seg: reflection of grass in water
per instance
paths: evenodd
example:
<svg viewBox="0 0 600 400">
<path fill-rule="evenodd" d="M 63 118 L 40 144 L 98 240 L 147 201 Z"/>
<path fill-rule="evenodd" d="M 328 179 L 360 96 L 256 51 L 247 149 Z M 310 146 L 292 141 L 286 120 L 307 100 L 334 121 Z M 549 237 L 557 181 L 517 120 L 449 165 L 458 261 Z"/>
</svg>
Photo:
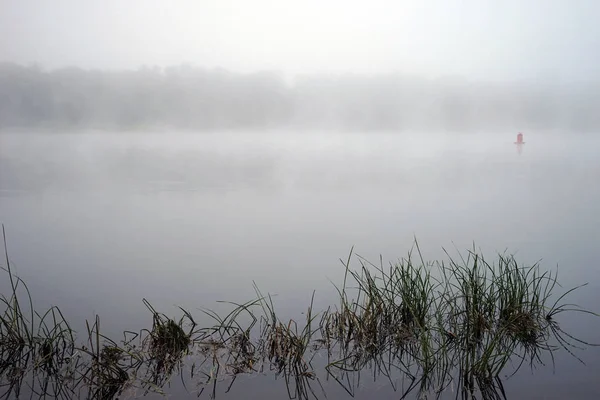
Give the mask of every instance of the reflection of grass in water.
<svg viewBox="0 0 600 400">
<path fill-rule="evenodd" d="M 290 398 L 318 398 L 313 382 L 324 392 L 319 375 L 313 366 L 314 355 L 326 352 L 325 377 L 333 379 L 352 395 L 367 370 L 375 378 L 382 376 L 405 397 L 416 390 L 421 394 L 438 396 L 456 388 L 459 397 L 493 399 L 505 397 L 500 373 L 516 360 L 515 373 L 526 363 L 532 367 L 543 363 L 542 357 L 561 349 L 575 356 L 574 349 L 588 344 L 564 331 L 555 318 L 564 311 L 595 314 L 563 301 L 575 288 L 552 301 L 557 282 L 556 273 L 542 271 L 537 264 L 530 267 L 519 266 L 512 256 L 500 255 L 495 264 L 490 264 L 474 249 L 456 261 L 425 263 L 417 244 L 419 263 L 413 262 L 412 251 L 408 257 L 388 266 L 373 264 L 358 256 L 359 270 L 351 269 L 352 252 L 344 263 L 345 273 L 342 285 L 337 287 L 340 303 L 320 313 L 314 313 L 312 299 L 303 321 L 280 320 L 270 295 L 263 295 L 255 285 L 257 299 L 241 304 L 229 303 L 234 309 L 225 315 L 202 309 L 216 324 L 199 330 L 190 312 L 182 309 L 183 315 L 178 321 L 158 312 L 144 299 L 153 317 L 152 328 L 138 333 L 124 331 L 124 339 L 118 343 L 101 334 L 99 317 L 93 324 L 87 323 L 87 343 L 77 347 L 74 335 L 58 308 L 53 307 L 43 314 L 35 313 L 27 286 L 12 273 L 5 243 L 6 268 L 11 284 L 11 295 L 0 297 L 5 309 L 0 320 L 0 397 L 18 396 L 22 388 L 31 387 L 34 393 L 63 398 L 111 399 L 136 390 L 160 392 L 177 374 L 186 388 L 193 379 L 198 395 L 208 386 L 214 398 L 219 381 L 230 379 L 228 390 L 239 375 L 271 371 L 284 378 Z M 25 291 L 26 307 L 21 304 L 21 289 Z"/>
<path fill-rule="evenodd" d="M 541 271 L 537 264 L 530 267 L 520 267 L 512 256 L 500 255 L 496 265 L 491 265 L 478 253 L 471 251 L 458 262 L 450 258 L 449 262 L 424 263 L 417 245 L 420 263 L 414 264 L 411 256 L 387 267 L 372 264 L 358 256 L 361 268 L 357 271 L 349 269 L 350 257 L 343 263 L 346 270 L 342 287 L 338 289 L 340 305 L 324 314 L 321 326 L 322 339 L 328 349 L 337 348 L 340 354 L 327 365 L 329 373 L 353 395 L 351 388 L 360 378 L 361 371 L 368 369 L 385 376 L 394 386 L 393 371 L 409 379 L 405 395 L 417 388 L 422 392 L 441 393 L 455 382 L 465 396 L 474 396 L 478 390 L 486 398 L 495 398 L 504 394 L 499 376 L 511 360 L 519 360 L 515 372 L 527 361 L 532 366 L 542 362 L 541 353 L 549 353 L 553 360 L 553 352 L 559 348 L 572 352 L 577 344 L 586 344 L 565 332 L 554 320 L 554 316 L 565 311 L 576 311 L 596 315 L 578 307 L 560 303 L 568 292 L 552 304 L 549 300 L 557 283 L 556 274 Z"/>
<path fill-rule="evenodd" d="M 8 273 L 11 291 L 9 296 L 0 295 L 0 303 L 4 305 L 4 311 L 0 316 L 0 398 L 14 393 L 17 397 L 28 373 L 32 371 L 39 371 L 41 380 L 35 379 L 27 384 L 35 390 L 40 390 L 50 395 L 59 396 L 63 394 L 63 387 L 61 379 L 69 369 L 67 358 L 74 350 L 74 339 L 72 330 L 57 307 L 52 307 L 42 314 L 34 310 L 31 295 L 27 286 L 22 280 L 13 274 L 7 249 L 4 226 L 2 226 L 6 268 L 1 268 Z M 24 291 L 26 304 L 22 305 L 21 296 L 21 287 Z"/>
<path fill-rule="evenodd" d="M 308 352 L 314 348 L 314 335 L 319 329 L 315 324 L 318 315 L 313 314 L 314 291 L 307 311 L 305 324 L 302 325 L 291 319 L 287 323 L 280 320 L 276 313 L 270 294 L 267 301 L 255 284 L 255 289 L 259 297 L 263 315 L 261 319 L 262 328 L 260 333 L 263 357 L 268 361 L 271 367 L 275 370 L 277 375 L 283 375 L 290 398 L 308 398 L 312 394 L 315 398 L 317 397 L 310 382 L 317 378 L 312 366 L 312 359 L 315 353 L 310 358 Z M 317 380 L 322 391 L 323 388 L 319 380 Z"/>
<path fill-rule="evenodd" d="M 100 321 L 98 316 L 91 326 L 86 320 L 86 325 L 88 337 L 88 346 L 81 346 L 80 352 L 88 356 L 87 362 L 82 363 L 78 370 L 79 374 L 78 379 L 87 390 L 87 398 L 100 399 L 111 399 L 120 394 L 130 379 L 127 366 L 122 364 L 126 351 L 118 346 L 115 342 L 107 338 L 100 333 Z"/>
<path fill-rule="evenodd" d="M 188 353 L 191 343 L 191 337 L 195 324 L 189 313 L 184 312 L 184 316 L 178 322 L 164 315 L 159 313 L 152 307 L 148 301 L 144 299 L 144 303 L 151 312 L 153 316 L 153 326 L 151 330 L 146 332 L 147 333 L 143 341 L 143 348 L 147 353 L 151 366 L 150 371 L 153 383 L 158 386 L 162 386 L 165 378 L 169 376 L 180 367 L 182 358 Z M 186 320 L 192 325 L 186 333 L 184 327 Z"/>
</svg>

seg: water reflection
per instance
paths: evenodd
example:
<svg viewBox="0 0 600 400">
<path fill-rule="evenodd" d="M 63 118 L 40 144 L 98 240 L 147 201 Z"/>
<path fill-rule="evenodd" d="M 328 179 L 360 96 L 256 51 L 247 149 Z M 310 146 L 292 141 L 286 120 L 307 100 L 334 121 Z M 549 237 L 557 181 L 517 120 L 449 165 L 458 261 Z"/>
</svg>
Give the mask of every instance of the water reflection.
<svg viewBox="0 0 600 400">
<path fill-rule="evenodd" d="M 355 243 L 369 259 L 403 254 L 416 234 L 430 259 L 444 258 L 441 246 L 469 247 L 474 239 L 488 254 L 510 248 L 525 262 L 532 263 L 543 257 L 545 266 L 561 265 L 566 286 L 587 280 L 596 272 L 597 240 L 600 236 L 598 139 L 577 134 L 568 142 L 547 133 L 518 158 L 505 135 L 480 135 L 288 134 L 278 134 L 152 135 L 109 134 L 0 135 L 0 217 L 11 233 L 11 253 L 18 271 L 43 306 L 58 305 L 81 337 L 88 330 L 83 321 L 102 314 L 102 331 L 117 341 L 124 326 L 136 332 L 152 324 L 141 299 L 147 296 L 157 310 L 171 310 L 175 303 L 191 309 L 225 298 L 240 302 L 253 297 L 252 281 L 258 281 L 265 292 L 277 293 L 278 314 L 291 318 L 300 314 L 315 288 L 317 309 L 325 309 L 337 300 L 328 281 L 339 282 L 341 273 L 335 261 Z M 561 383 L 589 394 L 595 389 L 600 357 L 588 351 L 589 369 L 562 359 L 558 376 L 548 376 L 543 368 L 514 392 L 527 394 L 533 381 L 538 388 Z M 600 342 L 600 326 L 575 319 L 568 324 L 579 334 Z M 598 303 L 599 283 L 592 280 L 593 289 L 575 295 L 574 302 L 588 306 Z M 346 392 L 321 380 L 328 393 Z M 208 326 L 204 315 L 194 315 L 200 326 Z M 0 279 L 3 294 L 7 283 Z"/>
<path fill-rule="evenodd" d="M 417 243 L 408 257 L 388 266 L 372 264 L 363 258 L 352 254 L 344 262 L 344 280 L 337 289 L 340 303 L 317 313 L 314 307 L 314 295 L 302 318 L 295 320 L 281 317 L 270 294 L 264 295 L 255 284 L 256 299 L 242 304 L 227 302 L 230 311 L 220 314 L 209 309 L 200 310 L 214 322 L 212 326 L 200 328 L 191 312 L 181 308 L 181 318 L 174 319 L 157 311 L 147 300 L 143 301 L 152 316 L 152 327 L 139 332 L 124 331 L 122 340 L 116 341 L 103 334 L 99 317 L 86 325 L 87 341 L 78 343 L 71 327 L 57 306 L 45 312 L 35 312 L 31 294 L 22 280 L 13 274 L 4 236 L 6 267 L 3 271 L 10 282 L 10 291 L 1 297 L 4 308 L 0 319 L 0 397 L 61 398 L 113 399 L 124 395 L 168 392 L 171 382 L 179 377 L 187 392 L 199 396 L 206 391 L 214 399 L 218 386 L 226 385 L 226 394 L 240 376 L 257 374 L 283 378 L 290 399 L 325 398 L 327 393 L 321 381 L 334 381 L 352 397 L 362 385 L 361 375 L 368 374 L 374 381 L 383 380 L 403 398 L 410 396 L 439 398 L 450 394 L 465 399 L 507 399 L 503 376 L 516 374 L 524 365 L 534 371 L 548 354 L 554 360 L 554 352 L 565 352 L 583 362 L 576 353 L 585 346 L 598 346 L 580 339 L 565 331 L 560 320 L 564 314 L 580 313 L 591 319 L 600 316 L 572 304 L 568 296 L 582 286 L 567 290 L 559 287 L 556 274 L 536 266 L 521 266 L 512 255 L 499 255 L 495 263 L 488 263 L 475 249 L 445 262 L 424 262 Z M 358 260 L 359 268 L 351 268 L 351 260 Z"/>
</svg>

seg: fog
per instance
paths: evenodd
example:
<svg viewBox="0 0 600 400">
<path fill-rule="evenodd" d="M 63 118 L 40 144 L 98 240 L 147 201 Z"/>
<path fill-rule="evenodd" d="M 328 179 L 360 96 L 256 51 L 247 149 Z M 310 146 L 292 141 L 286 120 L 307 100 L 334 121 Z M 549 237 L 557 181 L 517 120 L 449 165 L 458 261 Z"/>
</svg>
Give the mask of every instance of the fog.
<svg viewBox="0 0 600 400">
<path fill-rule="evenodd" d="M 600 102 L 599 56 L 600 33 L 594 16 L 600 13 L 600 5 L 594 1 L 461 1 L 319 1 L 285 2 L 264 0 L 248 1 L 107 1 L 101 2 L 65 0 L 53 1 L 3 0 L 0 23 L 0 128 L 181 129 L 195 130 L 298 127 L 355 130 L 442 130 L 451 131 L 528 130 L 532 129 L 594 131 L 600 123 L 595 110 Z"/>
<path fill-rule="evenodd" d="M 401 72 L 428 76 L 458 75 L 484 79 L 520 80 L 547 79 L 572 81 L 597 78 L 599 29 L 596 20 L 600 5 L 592 0 L 565 2 L 560 0 L 454 1 L 435 0 L 413 1 L 374 0 L 370 1 L 345 0 L 284 2 L 275 0 L 181 0 L 172 2 L 148 0 L 117 1 L 39 0 L 2 0 L 0 17 L 0 60 L 25 64 L 37 62 L 50 68 L 72 66 L 87 68 L 131 69 L 144 65 L 165 67 L 186 62 L 211 68 L 220 67 L 237 71 L 280 70 L 287 74 L 340 72 L 371 73 Z"/>
<path fill-rule="evenodd" d="M 58 305 L 75 328 L 85 333 L 85 321 L 101 314 L 104 334 L 120 337 L 124 329 L 139 330 L 153 323 L 142 298 L 170 316 L 180 312 L 174 305 L 196 310 L 222 300 L 242 303 L 254 297 L 253 282 L 275 298 L 278 312 L 286 320 L 305 312 L 315 289 L 315 309 L 325 309 L 338 299 L 333 283 L 344 277 L 339 262 L 351 249 L 370 260 L 394 261 L 407 255 L 417 237 L 425 259 L 445 259 L 445 249 L 464 251 L 475 245 L 489 257 L 506 250 L 527 266 L 541 260 L 544 270 L 558 266 L 565 289 L 590 281 L 569 300 L 598 312 L 600 284 L 596 278 L 600 227 L 600 135 L 600 26 L 600 2 L 589 0 L 341 1 L 195 0 L 166 1 L 0 0 L 0 220 L 6 228 L 11 266 L 26 282 L 38 306 Z M 599 397 L 600 352 L 590 348 L 582 354 L 586 367 L 564 352 L 557 356 L 556 376 L 551 366 L 516 376 L 510 385 L 515 398 Z M 571 314 L 566 320 L 576 337 L 600 343 L 599 321 Z M 272 389 L 285 398 L 285 388 L 259 380 L 249 386 L 251 394 L 267 399 Z M 524 132 L 524 143 L 514 143 L 517 132 Z M 6 293 L 8 282 L 0 278 L 0 292 Z M 334 399 L 346 397 L 334 391 Z"/>
<path fill-rule="evenodd" d="M 282 318 L 302 316 L 315 289 L 315 309 L 321 310 L 337 301 L 333 284 L 344 278 L 340 261 L 354 244 L 356 253 L 376 263 L 382 255 L 385 264 L 407 255 L 416 236 L 426 259 L 446 259 L 442 247 L 454 255 L 475 245 L 491 260 L 496 252 L 508 251 L 526 266 L 542 259 L 542 268 L 554 270 L 558 264 L 560 280 L 566 288 L 590 282 L 570 298 L 579 305 L 593 309 L 600 303 L 597 275 L 597 241 L 600 237 L 599 137 L 572 133 L 567 141 L 562 134 L 526 133 L 521 155 L 516 148 L 513 135 L 485 132 L 480 134 L 335 132 L 325 130 L 284 134 L 249 130 L 238 132 L 140 132 L 50 133 L 18 132 L 0 134 L 0 218 L 7 230 L 11 264 L 28 285 L 37 306 L 58 305 L 78 332 L 85 332 L 84 321 L 100 314 L 105 334 L 118 338 L 123 330 L 147 328 L 152 319 L 141 301 L 144 297 L 167 315 L 180 315 L 176 305 L 195 310 L 199 307 L 216 308 L 219 300 L 243 302 L 254 297 L 252 282 L 272 295 Z M 596 398 L 600 358 L 595 347 L 579 353 L 586 363 L 585 367 L 563 351 L 557 354 L 556 375 L 550 364 L 507 381 L 515 398 L 565 398 Z M 600 342 L 598 320 L 576 315 L 563 318 L 570 331 L 592 342 Z M 249 391 L 263 398 L 286 398 L 285 390 L 262 378 L 263 387 L 241 384 L 234 390 Z M 328 398 L 345 399 L 334 384 Z M 211 323 L 197 311 L 199 324 Z M 278 387 L 279 395 L 264 394 Z M 0 290 L 9 283 L 0 279 Z M 391 391 L 384 381 L 376 383 Z"/>
<path fill-rule="evenodd" d="M 600 83 L 495 83 L 472 81 L 462 78 L 425 79 L 396 74 L 368 76 L 355 74 L 302 76 L 292 85 L 285 82 L 281 75 L 275 72 L 242 73 L 188 66 L 140 69 L 133 71 L 105 71 L 70 68 L 47 71 L 34 67 L 25 67 L 13 64 L 1 64 L 0 72 L 0 128 L 93 129 L 169 129 L 202 130 L 308 128 L 321 128 L 356 131 L 463 131 L 570 130 L 588 132 L 600 129 L 600 117 L 596 112 L 600 102 Z"/>
</svg>

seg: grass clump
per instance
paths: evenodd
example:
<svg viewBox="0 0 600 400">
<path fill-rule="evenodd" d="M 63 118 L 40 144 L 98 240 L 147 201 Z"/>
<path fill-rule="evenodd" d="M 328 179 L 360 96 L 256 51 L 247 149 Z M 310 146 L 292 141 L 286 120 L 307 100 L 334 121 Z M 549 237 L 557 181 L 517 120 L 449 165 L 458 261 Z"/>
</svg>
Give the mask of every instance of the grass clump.
<svg viewBox="0 0 600 400">
<path fill-rule="evenodd" d="M 150 366 L 149 371 L 151 375 L 151 382 L 155 385 L 162 386 L 169 377 L 181 367 L 182 359 L 185 355 L 189 354 L 192 341 L 191 337 L 196 325 L 193 319 L 189 313 L 184 310 L 184 316 L 177 321 L 157 312 L 146 299 L 143 299 L 144 304 L 151 311 L 153 319 L 153 324 L 152 329 L 146 332 L 142 345 L 147 354 Z M 190 326 L 186 332 L 185 328 L 187 322 Z"/>
<path fill-rule="evenodd" d="M 340 296 L 340 306 L 324 314 L 321 332 L 325 343 L 340 350 L 338 358 L 328 364 L 328 370 L 340 382 L 350 383 L 349 375 L 369 368 L 386 377 L 394 385 L 392 370 L 408 384 L 404 396 L 416 388 L 421 393 L 441 394 L 453 384 L 465 398 L 474 398 L 478 392 L 486 399 L 505 394 L 499 374 L 516 358 L 515 374 L 526 361 L 532 366 L 543 363 L 542 355 L 549 354 L 553 361 L 553 352 L 561 348 L 572 354 L 578 344 L 591 345 L 565 332 L 551 316 L 568 310 L 597 315 L 571 305 L 560 303 L 565 296 L 578 288 L 568 291 L 552 303 L 553 291 L 558 286 L 556 273 L 541 270 L 537 263 L 529 267 L 520 266 L 512 256 L 500 255 L 496 263 L 490 264 L 475 249 L 457 261 L 449 256 L 449 262 L 425 263 L 415 241 L 420 263 L 413 262 L 412 252 L 405 258 L 386 267 L 372 264 L 358 256 L 360 267 L 357 271 L 349 269 L 350 257 L 343 264 L 346 271 L 342 287 L 337 289 Z"/>
<path fill-rule="evenodd" d="M 75 350 L 73 331 L 58 307 L 52 307 L 43 313 L 37 312 L 34 308 L 30 291 L 24 281 L 14 275 L 8 254 L 6 235 L 3 224 L 2 228 L 5 260 L 6 266 L 2 268 L 8 275 L 10 287 L 9 295 L 0 294 L 0 304 L 4 309 L 0 316 L 0 398 L 14 396 L 18 397 L 26 379 L 30 378 L 26 385 L 34 392 L 41 392 L 55 396 L 65 395 L 64 379 L 69 370 L 70 356 Z"/>
<path fill-rule="evenodd" d="M 275 371 L 275 377 L 283 376 L 290 398 L 297 398 L 304 399 L 312 396 L 317 397 L 311 382 L 315 380 L 322 390 L 324 390 L 314 370 L 312 363 L 315 352 L 319 347 L 315 342 L 315 335 L 319 329 L 317 322 L 318 315 L 313 312 L 314 296 L 314 291 L 307 309 L 304 323 L 290 319 L 286 322 L 282 321 L 277 315 L 271 295 L 263 296 L 255 283 L 255 289 L 259 300 L 259 304 L 262 314 L 260 318 L 259 351 L 271 371 Z"/>
<path fill-rule="evenodd" d="M 86 361 L 77 369 L 79 373 L 77 386 L 79 390 L 80 397 L 83 391 L 87 392 L 85 398 L 96 399 L 112 399 L 118 396 L 122 393 L 126 386 L 132 379 L 128 371 L 133 371 L 125 362 L 127 351 L 119 346 L 114 342 L 100 333 L 100 320 L 97 315 L 95 321 L 91 326 L 86 320 L 86 327 L 88 335 L 88 346 L 81 346 L 79 351 L 87 356 Z"/>
</svg>

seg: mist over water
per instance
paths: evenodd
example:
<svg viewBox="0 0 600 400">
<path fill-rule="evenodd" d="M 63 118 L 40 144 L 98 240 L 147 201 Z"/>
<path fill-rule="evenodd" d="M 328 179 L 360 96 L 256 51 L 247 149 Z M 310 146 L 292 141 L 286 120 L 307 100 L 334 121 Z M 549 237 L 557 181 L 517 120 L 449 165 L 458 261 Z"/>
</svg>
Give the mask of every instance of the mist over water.
<svg viewBox="0 0 600 400">
<path fill-rule="evenodd" d="M 117 335 L 124 329 L 140 329 L 150 321 L 141 300 L 146 297 L 156 308 L 175 312 L 175 305 L 192 308 L 217 306 L 216 300 L 245 301 L 253 297 L 253 280 L 266 292 L 275 294 L 280 313 L 293 317 L 304 311 L 316 289 L 316 306 L 324 308 L 337 300 L 332 282 L 339 282 L 343 272 L 339 259 L 346 257 L 353 244 L 357 253 L 378 264 L 380 254 L 386 263 L 407 255 L 416 236 L 426 259 L 444 259 L 443 246 L 454 256 L 476 245 L 492 260 L 497 252 L 512 251 L 520 262 L 531 264 L 541 259 L 545 269 L 558 267 L 562 283 L 568 287 L 590 281 L 574 300 L 589 308 L 598 303 L 596 273 L 596 238 L 600 236 L 600 190 L 596 184 L 600 163 L 593 150 L 599 145 L 595 135 L 527 134 L 520 155 L 510 134 L 428 134 L 301 132 L 250 132 L 191 134 L 179 133 L 7 133 L 0 135 L 0 218 L 7 228 L 11 258 L 18 274 L 25 279 L 40 305 L 58 305 L 77 325 L 97 313 L 104 317 L 107 332 Z M 589 376 L 600 368 L 597 352 L 585 352 L 586 369 L 567 360 L 553 381 L 572 384 L 575 374 Z M 582 325 L 578 332 L 592 342 L 600 339 L 591 325 Z M 542 383 L 547 371 L 535 374 Z M 574 327 L 586 320 L 575 317 Z M 587 389 L 596 390 L 592 381 Z"/>
<path fill-rule="evenodd" d="M 443 260 L 477 246 L 490 262 L 498 252 L 514 253 L 517 261 L 530 265 L 541 260 L 542 269 L 557 269 L 564 290 L 589 281 L 571 300 L 585 308 L 600 312 L 598 269 L 600 228 L 600 113 L 598 1 L 578 0 L 575 5 L 559 0 L 460 1 L 308 0 L 297 2 L 221 0 L 164 2 L 141 0 L 100 2 L 5 0 L 0 8 L 0 221 L 6 228 L 11 267 L 26 282 L 38 307 L 59 306 L 78 333 L 85 332 L 85 322 L 100 314 L 104 333 L 119 339 L 124 329 L 139 330 L 152 324 L 144 298 L 166 315 L 205 306 L 220 310 L 219 300 L 243 302 L 256 297 L 252 282 L 274 297 L 281 320 L 303 316 L 315 290 L 315 310 L 323 310 L 339 299 L 333 284 L 344 278 L 342 263 L 351 250 L 373 262 L 387 264 L 407 255 L 417 239 L 425 260 Z M 600 398 L 600 352 L 592 346 L 580 354 L 586 367 L 565 352 L 532 375 L 525 369 L 507 382 L 508 398 Z M 220 399 L 254 395 L 263 399 L 287 396 L 283 382 L 249 378 Z M 559 322 L 585 341 L 600 343 L 600 319 L 565 312 Z M 365 385 L 357 398 L 398 398 L 383 381 Z M 329 399 L 348 397 L 338 385 L 327 384 Z M 0 278 L 0 294 L 9 293 L 9 283 Z M 517 132 L 523 132 L 525 145 L 515 145 Z M 198 312 L 198 323 L 213 323 Z"/>
</svg>

